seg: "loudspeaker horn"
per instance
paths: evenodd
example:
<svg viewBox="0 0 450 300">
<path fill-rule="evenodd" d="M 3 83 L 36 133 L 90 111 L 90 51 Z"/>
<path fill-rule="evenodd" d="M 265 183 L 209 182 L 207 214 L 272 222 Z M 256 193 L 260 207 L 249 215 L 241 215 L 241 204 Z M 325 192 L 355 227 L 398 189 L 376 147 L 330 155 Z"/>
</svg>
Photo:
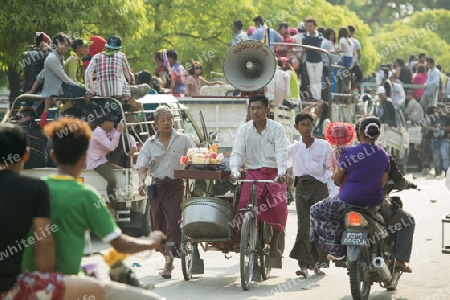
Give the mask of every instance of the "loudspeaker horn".
<svg viewBox="0 0 450 300">
<path fill-rule="evenodd" d="M 230 48 L 225 55 L 223 66 L 224 75 L 229 83 L 239 90 L 244 91 L 255 91 L 267 85 L 273 77 L 276 70 L 277 63 L 274 55 L 271 49 L 262 42 L 253 40 L 247 40 L 234 45 Z"/>
</svg>

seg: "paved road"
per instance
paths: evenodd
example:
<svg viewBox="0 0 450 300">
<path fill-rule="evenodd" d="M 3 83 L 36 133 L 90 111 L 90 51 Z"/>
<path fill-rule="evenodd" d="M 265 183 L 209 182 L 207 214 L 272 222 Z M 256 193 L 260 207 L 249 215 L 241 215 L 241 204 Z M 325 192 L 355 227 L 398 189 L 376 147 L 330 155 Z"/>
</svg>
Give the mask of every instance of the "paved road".
<svg viewBox="0 0 450 300">
<path fill-rule="evenodd" d="M 219 252 L 211 251 L 201 254 L 205 261 L 205 274 L 196 276 L 193 280 L 186 283 L 183 279 L 180 260 L 176 260 L 171 280 L 164 280 L 158 274 L 164 263 L 162 256 L 156 252 L 148 258 L 143 254 L 133 255 L 126 260 L 128 266 L 137 261 L 142 267 L 133 268 L 138 276 L 146 283 L 153 283 L 157 287 L 154 291 L 170 299 L 214 300 L 227 299 L 245 299 L 249 300 L 262 299 L 338 299 L 347 300 L 352 299 L 350 295 L 349 280 L 345 269 L 332 267 L 325 270 L 327 276 L 312 276 L 306 280 L 297 278 L 295 272 L 298 268 L 295 261 L 287 257 L 288 253 L 294 243 L 296 231 L 296 218 L 295 207 L 292 203 L 289 208 L 289 214 L 287 228 L 286 251 L 282 270 L 272 269 L 272 277 L 267 281 L 253 284 L 248 292 L 243 292 L 240 286 L 239 256 L 233 253 L 231 258 L 227 259 Z M 375 285 L 372 288 L 370 299 L 378 300 L 391 299 L 450 299 L 450 254 L 446 255 L 441 253 L 441 217 L 446 213 L 450 213 L 450 192 L 445 187 L 443 178 L 437 179 L 431 176 L 426 177 L 420 176 L 415 181 L 423 191 L 404 191 L 398 194 L 403 200 L 405 209 L 414 215 L 416 220 L 416 229 L 413 252 L 411 260 L 412 274 L 404 274 L 399 284 L 397 291 L 389 292 Z M 99 262 L 101 266 L 101 275 L 103 279 L 108 280 L 107 269 L 100 256 L 94 256 L 85 260 L 94 260 Z M 107 248 L 109 246 L 94 240 L 94 250 Z M 447 229 L 448 244 L 450 245 L 450 223 Z M 407 178 L 413 179 L 410 173 Z M 437 202 L 430 202 L 434 198 Z"/>
</svg>

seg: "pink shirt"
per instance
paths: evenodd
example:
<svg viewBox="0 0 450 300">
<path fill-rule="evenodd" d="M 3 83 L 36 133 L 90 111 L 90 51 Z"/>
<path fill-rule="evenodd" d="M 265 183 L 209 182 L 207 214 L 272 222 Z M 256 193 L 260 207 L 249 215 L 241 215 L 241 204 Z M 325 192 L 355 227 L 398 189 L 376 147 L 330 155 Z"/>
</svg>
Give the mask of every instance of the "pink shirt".
<svg viewBox="0 0 450 300">
<path fill-rule="evenodd" d="M 200 90 L 202 85 L 204 84 L 205 80 L 200 76 L 196 78 L 191 75 L 190 75 L 186 81 L 186 96 L 191 96 L 189 97 L 196 96 L 200 96 Z"/>
<path fill-rule="evenodd" d="M 117 148 L 121 134 L 114 129 L 113 131 L 107 132 L 98 125 L 93 132 L 93 138 L 90 143 L 88 153 L 86 167 L 87 170 L 95 169 L 100 165 L 107 163 L 106 155 L 110 152 Z"/>
<path fill-rule="evenodd" d="M 412 83 L 415 84 L 420 85 L 424 85 L 427 81 L 427 75 L 423 73 L 417 73 L 415 77 L 413 78 Z M 415 89 L 414 88 L 413 93 L 414 98 L 419 99 L 421 98 L 424 93 L 424 89 Z"/>
</svg>

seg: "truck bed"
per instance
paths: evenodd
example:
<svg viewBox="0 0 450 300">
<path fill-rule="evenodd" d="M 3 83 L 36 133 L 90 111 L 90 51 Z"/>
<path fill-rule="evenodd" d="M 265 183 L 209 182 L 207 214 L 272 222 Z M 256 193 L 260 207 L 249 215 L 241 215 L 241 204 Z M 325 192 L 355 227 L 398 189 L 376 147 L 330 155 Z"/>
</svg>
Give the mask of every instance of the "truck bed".
<svg viewBox="0 0 450 300">
<path fill-rule="evenodd" d="M 117 189 L 116 193 L 119 201 L 131 202 L 144 200 L 147 198 L 138 195 L 138 176 L 137 172 L 131 169 L 125 169 L 115 169 L 114 171 L 117 181 Z M 78 178 L 86 184 L 95 188 L 102 196 L 106 201 L 106 180 L 101 177 L 98 173 L 93 170 L 84 170 Z M 56 174 L 56 168 L 37 168 L 33 169 L 26 169 L 21 171 L 22 175 L 38 178 L 40 178 Z"/>
</svg>

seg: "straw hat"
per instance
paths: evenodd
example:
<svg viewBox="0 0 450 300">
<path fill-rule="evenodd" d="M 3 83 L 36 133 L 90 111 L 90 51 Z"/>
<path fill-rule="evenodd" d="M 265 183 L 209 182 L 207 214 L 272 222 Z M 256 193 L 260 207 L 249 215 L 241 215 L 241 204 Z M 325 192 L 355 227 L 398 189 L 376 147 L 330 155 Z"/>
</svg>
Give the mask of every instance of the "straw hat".
<svg viewBox="0 0 450 300">
<path fill-rule="evenodd" d="M 342 146 L 350 143 L 354 140 L 355 132 L 354 128 L 351 124 L 339 122 L 334 122 L 336 123 L 331 123 L 326 127 L 324 135 L 325 139 L 332 145 Z"/>
</svg>

